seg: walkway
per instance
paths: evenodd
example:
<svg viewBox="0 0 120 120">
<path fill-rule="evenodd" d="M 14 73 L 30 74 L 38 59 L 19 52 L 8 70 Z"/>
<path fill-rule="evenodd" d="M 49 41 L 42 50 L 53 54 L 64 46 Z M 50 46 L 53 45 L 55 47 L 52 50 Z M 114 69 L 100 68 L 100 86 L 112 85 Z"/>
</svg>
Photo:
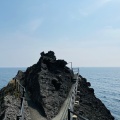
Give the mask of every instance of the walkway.
<svg viewBox="0 0 120 120">
<path fill-rule="evenodd" d="M 78 82 L 75 82 L 72 86 L 68 96 L 67 98 L 63 104 L 57 116 L 51 120 L 67 120 L 68 107 L 69 108 L 71 104 L 71 102 L 73 102 L 75 99 L 71 101 L 72 98 L 74 93 L 74 96 L 77 89 L 76 88 L 76 83 Z M 30 112 L 31 116 L 30 114 L 31 120 L 48 120 L 46 118 L 41 115 L 43 114 L 42 111 L 40 109 L 40 107 L 39 107 L 34 103 L 33 102 L 29 97 L 27 93 L 26 91 L 25 96 L 25 97 L 28 103 L 28 105 Z M 74 80 L 78 81 L 77 78 L 78 80 L 78 75 L 75 74 L 74 76 Z"/>
<path fill-rule="evenodd" d="M 43 114 L 40 110 L 40 108 L 38 107 L 39 106 L 34 103 L 33 102 L 29 97 L 27 93 L 25 94 L 26 98 L 26 99 L 28 103 L 28 107 L 30 111 L 30 114 L 31 120 L 48 120 L 41 115 L 42 114 Z"/>
<path fill-rule="evenodd" d="M 63 115 L 67 114 L 68 109 L 70 100 L 70 97 L 73 89 L 75 85 L 76 84 L 74 84 L 71 89 L 67 98 L 63 104 L 57 116 L 51 120 L 61 120 L 63 116 Z M 65 112 L 66 112 L 66 113 L 65 114 Z"/>
</svg>

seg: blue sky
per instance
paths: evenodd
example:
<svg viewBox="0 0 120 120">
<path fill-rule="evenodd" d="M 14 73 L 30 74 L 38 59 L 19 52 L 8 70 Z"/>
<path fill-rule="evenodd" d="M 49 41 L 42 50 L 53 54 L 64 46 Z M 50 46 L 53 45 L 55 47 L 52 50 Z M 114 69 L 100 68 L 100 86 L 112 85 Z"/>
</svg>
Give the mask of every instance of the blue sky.
<svg viewBox="0 0 120 120">
<path fill-rule="evenodd" d="M 58 59 L 64 59 L 68 62 L 73 62 L 73 66 L 88 67 L 120 67 L 120 6 L 120 0 L 69 0 L 10 0 L 1 0 L 0 3 L 0 67 L 25 67 L 30 66 L 38 61 L 40 55 L 39 53 L 43 51 L 48 52 L 46 51 L 52 50 L 54 51 Z"/>
</svg>

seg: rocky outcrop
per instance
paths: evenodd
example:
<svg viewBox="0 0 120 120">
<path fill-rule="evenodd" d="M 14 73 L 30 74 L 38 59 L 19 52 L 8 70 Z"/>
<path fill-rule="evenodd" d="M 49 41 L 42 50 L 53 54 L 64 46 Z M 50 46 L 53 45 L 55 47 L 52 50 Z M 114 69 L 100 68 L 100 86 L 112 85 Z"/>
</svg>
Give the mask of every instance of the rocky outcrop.
<svg viewBox="0 0 120 120">
<path fill-rule="evenodd" d="M 27 93 L 26 94 L 32 103 L 36 104 L 38 108 L 40 108 L 42 115 L 48 120 L 50 120 L 55 117 L 58 113 L 63 103 L 66 99 L 71 88 L 73 84 L 73 71 L 69 69 L 66 65 L 67 65 L 67 62 L 63 60 L 57 60 L 55 55 L 53 51 L 49 51 L 48 53 L 41 52 L 41 56 L 37 63 L 27 68 L 25 72 L 19 71 L 18 72 L 14 79 L 18 79 L 21 84 L 25 87 Z M 78 85 L 78 91 L 80 91 L 75 99 L 80 102 L 79 106 L 75 106 L 73 111 L 79 115 L 80 115 L 89 119 L 90 120 L 114 120 L 110 112 L 105 106 L 99 99 L 95 97 L 93 88 L 90 88 L 91 84 L 84 78 L 80 75 L 79 77 L 81 78 Z M 4 100 L 0 101 L 2 106 L 0 109 L 0 119 L 2 120 L 6 114 L 7 119 L 14 119 L 20 108 L 20 100 L 15 98 L 13 95 L 15 90 L 15 81 L 13 80 L 9 82 L 7 86 L 0 90 L 0 94 L 3 91 L 11 94 L 4 96 Z M 29 116 L 28 107 L 26 102 L 26 104 L 25 113 L 26 119 L 30 119 Z"/>
<path fill-rule="evenodd" d="M 16 120 L 16 116 L 20 114 L 19 113 L 21 108 L 21 101 L 20 97 L 17 96 L 16 91 L 15 81 L 14 80 L 10 80 L 12 81 L 9 81 L 8 85 L 0 90 L 0 120 Z M 30 113 L 28 107 L 27 102 L 28 101 L 24 100 L 24 112 L 25 118 L 26 120 L 30 120 Z"/>
<path fill-rule="evenodd" d="M 7 94 L 12 95 L 13 95 L 15 90 L 14 82 L 12 79 L 5 88 L 4 86 L 0 91 L 0 120 L 2 120 L 4 118 L 6 109 L 7 107 L 5 104 L 5 100 L 4 99 Z"/>
<path fill-rule="evenodd" d="M 94 90 L 93 88 L 88 88 L 90 87 L 90 83 L 88 82 L 87 82 L 86 78 L 84 78 L 81 76 L 80 75 L 81 78 L 79 82 L 78 88 L 78 92 L 79 91 L 81 92 L 77 94 L 76 100 L 80 102 L 79 106 L 75 106 L 74 109 L 74 110 L 77 114 L 87 118 L 90 120 L 114 120 L 114 118 L 111 114 L 110 112 L 105 106 L 102 102 L 102 101 L 95 97 Z M 78 120 L 82 120 L 80 119 L 78 118 Z"/>
<path fill-rule="evenodd" d="M 25 75 L 23 71 L 19 70 L 17 74 L 14 78 L 15 79 L 21 80 L 24 79 Z"/>
<path fill-rule="evenodd" d="M 17 79 L 21 79 L 20 80 L 25 87 L 31 99 L 39 106 L 43 108 L 44 116 L 49 120 L 50 120 L 57 115 L 61 107 L 61 106 L 67 97 L 69 92 L 72 85 L 73 84 L 71 80 L 73 76 L 73 72 L 67 67 L 66 66 L 67 62 L 63 60 L 56 60 L 56 58 L 53 51 L 49 51 L 48 53 L 41 52 L 41 56 L 38 62 L 32 66 L 28 68 L 27 68 L 26 72 L 22 73 L 23 72 L 18 72 L 18 74 L 16 77 Z"/>
<path fill-rule="evenodd" d="M 10 95 L 6 95 L 8 96 L 5 96 L 4 100 L 6 109 L 5 112 L 5 116 L 3 120 L 16 120 L 16 115 L 19 115 L 20 109 L 20 102 L 21 102 L 20 98 L 15 98 L 15 96 Z M 24 112 L 25 120 L 31 120 L 30 117 L 30 113 L 28 108 L 27 101 L 24 101 Z"/>
</svg>

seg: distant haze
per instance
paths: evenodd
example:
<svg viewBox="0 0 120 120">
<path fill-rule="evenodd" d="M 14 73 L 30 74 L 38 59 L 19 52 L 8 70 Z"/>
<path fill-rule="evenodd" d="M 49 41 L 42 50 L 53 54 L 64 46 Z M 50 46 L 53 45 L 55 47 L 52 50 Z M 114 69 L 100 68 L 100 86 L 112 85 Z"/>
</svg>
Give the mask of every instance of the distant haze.
<svg viewBox="0 0 120 120">
<path fill-rule="evenodd" d="M 47 52 L 52 49 L 55 53 L 55 54 L 58 59 L 64 59 L 68 62 L 73 62 L 73 66 L 86 67 L 120 67 L 120 0 L 60 0 L 1 0 L 0 3 L 0 67 L 25 67 L 30 66 L 38 61 L 41 52 L 43 51 Z"/>
</svg>

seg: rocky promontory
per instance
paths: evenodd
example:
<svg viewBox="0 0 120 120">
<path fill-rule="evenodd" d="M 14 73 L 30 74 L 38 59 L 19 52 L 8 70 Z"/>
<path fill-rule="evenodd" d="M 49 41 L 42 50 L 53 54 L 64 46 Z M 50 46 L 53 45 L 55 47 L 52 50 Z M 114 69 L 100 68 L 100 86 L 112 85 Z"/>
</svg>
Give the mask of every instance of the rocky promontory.
<svg viewBox="0 0 120 120">
<path fill-rule="evenodd" d="M 53 51 L 49 51 L 48 53 L 41 52 L 41 56 L 38 62 L 30 67 L 28 67 L 26 71 L 23 73 L 19 71 L 17 76 L 15 78 L 20 80 L 23 85 L 24 87 L 25 85 L 26 90 L 29 95 L 29 97 L 44 111 L 42 111 L 44 116 L 48 119 L 50 120 L 57 115 L 61 107 L 61 106 L 67 97 L 72 85 L 73 84 L 71 80 L 73 76 L 73 72 L 66 66 L 67 64 L 67 62 L 63 60 L 56 60 L 56 58 Z"/>
<path fill-rule="evenodd" d="M 87 79 L 82 77 L 80 74 L 80 80 L 78 86 L 78 91 L 80 91 L 76 97 L 76 100 L 80 101 L 79 102 L 79 106 L 75 106 L 74 108 L 74 112 L 77 113 L 77 114 L 89 119 L 90 120 L 114 120 L 114 118 L 111 114 L 110 112 L 105 106 L 100 99 L 96 98 L 95 94 L 94 93 L 94 89 L 89 87 L 92 85 L 88 82 L 87 83 Z M 80 119 L 78 118 L 78 120 L 82 120 Z"/>
<path fill-rule="evenodd" d="M 74 84 L 73 80 L 74 74 L 72 70 L 66 66 L 67 62 L 64 60 L 57 60 L 55 55 L 53 51 L 49 51 L 48 53 L 41 52 L 41 56 L 37 63 L 27 68 L 25 72 L 21 71 L 18 71 L 17 75 L 13 78 L 19 80 L 20 83 L 24 86 L 26 90 L 26 94 L 32 102 L 32 103 L 36 104 L 38 108 L 41 112 L 40 114 L 46 119 L 48 120 L 52 120 L 59 112 L 61 107 L 68 96 L 69 93 L 73 84 Z M 78 90 L 81 92 L 77 95 L 76 100 L 78 100 L 80 104 L 76 107 L 74 107 L 74 112 L 89 119 L 90 120 L 114 120 L 114 119 L 110 112 L 105 106 L 99 99 L 95 97 L 94 93 L 94 89 L 90 88 L 90 83 L 84 78 L 80 75 L 79 74 L 80 80 L 78 86 Z M 1 112 L 1 119 L 3 119 L 2 116 L 3 116 L 2 112 L 6 110 L 9 107 L 4 104 L 7 102 L 3 102 L 3 108 L 0 112 Z M 14 82 L 13 82 L 4 88 L 7 90 L 11 88 L 14 88 Z M 30 116 L 27 113 L 30 114 L 27 106 L 26 102 L 26 115 L 30 120 Z M 15 99 L 14 97 L 10 97 L 16 103 Z M 14 96 L 14 93 L 11 93 L 10 96 Z M 7 100 L 6 96 L 4 100 L 5 101 Z M 26 97 L 26 101 L 27 102 L 27 98 Z M 7 114 L 6 111 L 5 114 Z M 18 102 L 19 104 L 19 99 Z M 10 102 L 9 105 L 10 107 Z"/>
</svg>

